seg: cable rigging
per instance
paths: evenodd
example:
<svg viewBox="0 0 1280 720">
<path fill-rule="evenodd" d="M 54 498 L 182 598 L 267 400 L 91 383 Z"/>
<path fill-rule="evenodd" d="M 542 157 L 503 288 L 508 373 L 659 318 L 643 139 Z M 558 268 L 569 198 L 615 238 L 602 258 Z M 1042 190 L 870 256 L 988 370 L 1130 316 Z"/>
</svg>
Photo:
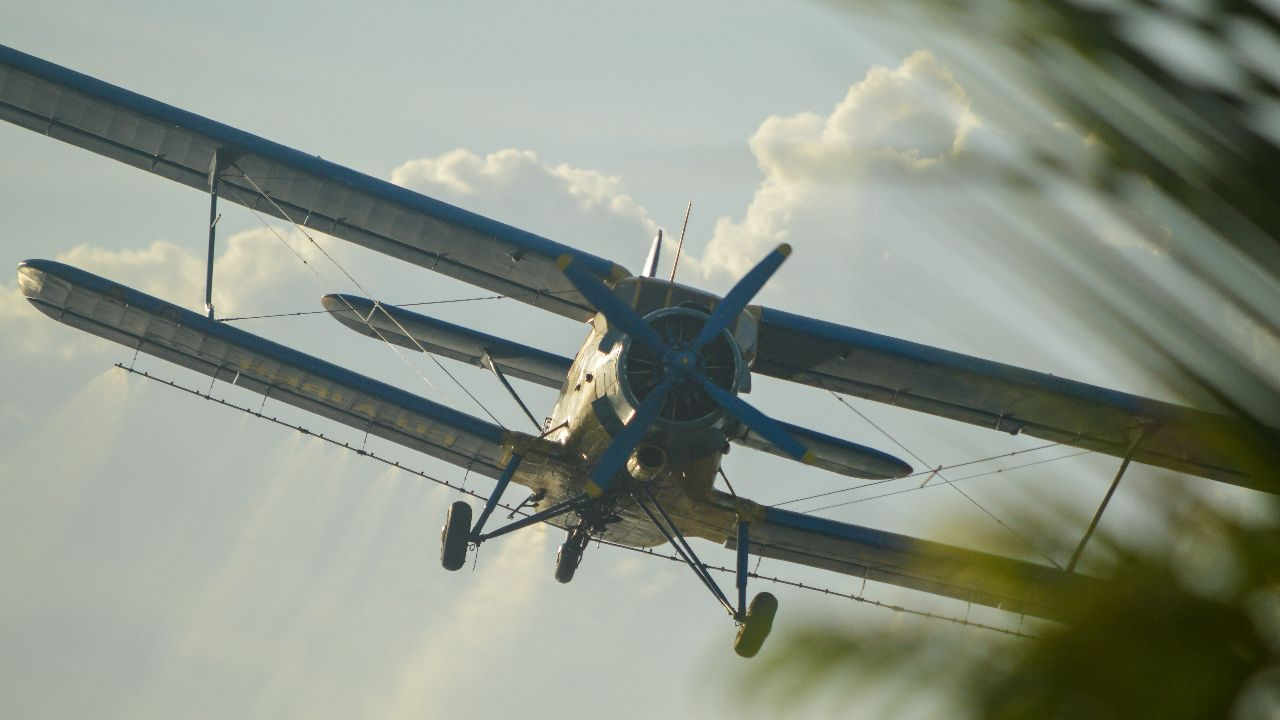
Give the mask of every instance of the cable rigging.
<svg viewBox="0 0 1280 720">
<path fill-rule="evenodd" d="M 489 417 L 500 427 L 506 429 L 505 425 L 462 383 L 399 322 L 394 316 L 383 309 L 381 302 L 373 298 L 370 292 L 344 267 L 316 241 L 314 237 L 252 179 L 248 174 L 241 171 L 241 176 L 250 183 L 260 196 L 268 200 L 282 218 L 290 223 L 333 265 L 348 279 L 373 306 L 369 317 L 363 317 L 350 304 L 343 301 L 354 316 L 360 319 L 371 332 L 386 345 L 431 388 L 442 397 L 448 398 L 420 371 L 370 321 L 373 312 L 380 312 L 396 326 L 404 337 L 409 340 L 425 355 Z M 243 206 L 247 207 L 283 243 L 324 283 L 323 276 L 269 224 L 254 207 L 235 191 L 233 186 L 232 190 Z"/>
<path fill-rule="evenodd" d="M 770 507 L 779 507 L 796 503 L 864 489 L 875 486 L 934 474 L 942 470 L 948 470 L 1015 456 L 1059 446 L 1061 443 L 1048 443 L 1043 445 L 949 465 L 933 469 L 924 470 L 898 478 L 889 478 L 867 482 L 859 485 L 837 489 L 771 504 Z M 962 480 L 979 476 L 975 475 L 957 479 Z M 912 491 L 922 489 L 922 487 L 912 488 Z"/>
<path fill-rule="evenodd" d="M 960 477 L 950 481 L 955 482 L 982 477 L 1071 458 L 1089 454 L 1090 450 L 1080 450 L 1068 454 L 1046 459 L 1011 466 Z M 925 485 L 857 499 L 811 509 L 805 512 L 819 512 L 871 500 L 927 489 Z M 943 487 L 937 485 L 928 487 Z"/>
<path fill-rule="evenodd" d="M 932 471 L 933 475 L 942 480 L 1006 531 L 1055 567 L 1061 569 L 1061 565 L 1050 556 L 1041 550 L 1025 536 L 1004 522 L 992 512 L 967 493 L 961 489 L 941 473 L 941 465 Z M 912 451 L 864 414 L 845 401 L 840 395 L 831 390 L 831 395 L 839 402 L 857 415 L 908 454 L 923 465 L 929 465 L 918 455 Z"/>
</svg>

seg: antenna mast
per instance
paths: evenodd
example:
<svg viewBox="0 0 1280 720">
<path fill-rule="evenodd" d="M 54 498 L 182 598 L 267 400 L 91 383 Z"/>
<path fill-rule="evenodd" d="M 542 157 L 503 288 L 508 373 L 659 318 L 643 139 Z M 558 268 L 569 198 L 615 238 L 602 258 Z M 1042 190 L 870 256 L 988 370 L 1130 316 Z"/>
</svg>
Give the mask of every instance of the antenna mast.
<svg viewBox="0 0 1280 720">
<path fill-rule="evenodd" d="M 673 286 L 681 253 L 686 230 L 693 202 L 689 201 L 687 206 L 674 260 L 669 283 Z"/>
</svg>

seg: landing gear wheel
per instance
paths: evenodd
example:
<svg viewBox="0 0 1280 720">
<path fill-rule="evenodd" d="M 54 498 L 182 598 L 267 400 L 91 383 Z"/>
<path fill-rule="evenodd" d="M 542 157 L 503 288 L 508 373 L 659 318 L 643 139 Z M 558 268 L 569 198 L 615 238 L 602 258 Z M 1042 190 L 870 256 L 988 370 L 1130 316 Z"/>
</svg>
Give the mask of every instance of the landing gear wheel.
<svg viewBox="0 0 1280 720">
<path fill-rule="evenodd" d="M 452 504 L 449 510 L 441 534 L 441 564 L 446 570 L 455 571 L 461 568 L 465 565 L 470 536 L 472 513 L 470 505 L 463 501 L 457 501 Z"/>
<path fill-rule="evenodd" d="M 557 554 L 556 565 L 554 576 L 557 581 L 563 584 L 569 583 L 573 578 L 589 539 L 587 533 L 576 530 L 571 531 L 569 537 L 560 547 Z"/>
<path fill-rule="evenodd" d="M 778 600 L 769 592 L 761 592 L 754 597 L 749 606 L 745 618 L 739 626 L 734 645 L 734 652 L 744 658 L 754 657 L 759 651 L 770 632 L 778 607 Z"/>
</svg>

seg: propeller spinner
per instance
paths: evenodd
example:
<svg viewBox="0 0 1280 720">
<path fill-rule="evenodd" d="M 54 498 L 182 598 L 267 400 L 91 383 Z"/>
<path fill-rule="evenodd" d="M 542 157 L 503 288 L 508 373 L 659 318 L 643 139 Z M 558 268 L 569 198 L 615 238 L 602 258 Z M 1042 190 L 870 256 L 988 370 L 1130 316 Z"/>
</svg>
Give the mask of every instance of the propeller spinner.
<svg viewBox="0 0 1280 720">
<path fill-rule="evenodd" d="M 661 411 L 665 418 L 680 412 L 679 402 L 666 406 L 667 397 L 677 388 L 684 402 L 703 400 L 721 408 L 790 456 L 807 463 L 812 462 L 813 455 L 778 423 L 734 394 L 731 382 L 725 387 L 719 352 L 714 349 L 724 333 L 790 254 L 790 246 L 783 243 L 748 272 L 718 304 L 694 337 L 686 341 L 684 332 L 671 332 L 671 323 L 655 322 L 665 331 L 661 334 L 594 275 L 574 264 L 572 255 L 559 257 L 558 266 L 578 291 L 604 315 L 612 327 L 617 328 L 632 341 L 633 357 L 642 356 L 648 364 L 648 377 L 634 387 L 640 404 L 634 414 L 602 454 L 587 485 L 587 492 L 595 497 L 604 493 Z"/>
</svg>

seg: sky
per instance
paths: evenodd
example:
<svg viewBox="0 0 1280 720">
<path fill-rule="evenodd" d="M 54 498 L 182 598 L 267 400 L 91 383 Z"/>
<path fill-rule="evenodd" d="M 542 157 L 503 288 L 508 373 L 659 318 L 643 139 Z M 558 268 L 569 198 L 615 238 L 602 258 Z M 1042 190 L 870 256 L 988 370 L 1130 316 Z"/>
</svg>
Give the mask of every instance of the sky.
<svg viewBox="0 0 1280 720">
<path fill-rule="evenodd" d="M 1017 222 L 1025 199 L 997 194 L 986 207 L 947 186 L 955 159 L 976 151 L 1017 154 L 1026 136 L 1045 137 L 1066 157 L 1088 156 L 1088 139 L 1031 109 L 1021 115 L 970 91 L 963 48 L 904 26 L 819 5 L 763 3 L 559 3 L 555 12 L 515 3 L 389 3 L 374 11 L 352 4 L 222 2 L 214 10 L 169 3 L 69 3 L 0 7 L 0 43 L 639 269 L 655 229 L 677 235 L 687 202 L 693 204 L 679 280 L 721 292 L 781 240 L 796 252 L 758 299 L 765 305 L 1129 391 L 1176 399 L 1129 356 L 1040 290 L 1054 266 L 1010 265 L 999 242 L 1035 242 L 1054 231 Z M 117 361 L 254 408 L 258 400 L 52 322 L 28 306 L 11 275 L 0 278 L 0 494 L 0 714 L 18 717 L 505 717 L 534 710 L 563 717 L 695 717 L 741 709 L 732 623 L 682 566 L 593 546 L 572 585 L 551 578 L 559 531 L 538 528 L 486 544 L 473 565 L 453 575 L 438 568 L 438 529 L 454 494 L 411 474 L 113 368 Z M 0 259 L 13 270 L 25 258 L 57 258 L 197 310 L 202 305 L 207 196 L 12 126 L 0 127 Z M 1031 550 L 988 516 L 1027 536 L 1037 530 L 1025 509 L 1039 502 L 1087 519 L 1117 466 L 1113 458 L 1082 457 L 963 481 L 971 500 L 942 486 L 823 511 L 828 517 L 947 542 L 1064 559 L 1074 538 Z M 224 203 L 214 300 L 221 318 L 317 310 L 321 294 L 355 290 L 296 230 Z M 876 428 L 827 393 L 757 377 L 750 400 L 777 417 L 899 454 L 898 441 L 929 467 L 1027 450 L 1041 444 L 851 399 Z M 481 413 L 433 362 L 360 339 L 322 315 L 238 321 L 236 325 L 476 414 Z M 511 301 L 485 300 L 432 307 L 437 316 L 570 356 L 587 328 Z M 380 300 L 404 304 L 489 294 L 321 236 L 315 239 Z M 740 448 L 724 464 L 738 491 L 769 504 L 849 486 L 844 480 Z M 775 633 L 804 622 L 918 625 L 900 613 L 760 582 L 783 601 Z M 1104 522 L 1138 535 L 1154 527 L 1143 498 L 1179 479 L 1134 467 Z M 1021 619 L 873 584 L 865 597 L 1013 628 Z M 522 427 L 519 410 L 485 372 L 441 362 L 509 426 Z M 483 493 L 489 481 L 372 440 L 370 450 Z M 764 561 L 759 572 L 858 593 L 849 578 Z M 269 402 L 263 411 L 359 445 L 360 435 Z M 518 388 L 535 412 L 549 413 L 555 394 L 523 382 Z M 1160 264 L 1158 251 L 1113 237 L 1122 254 Z M 706 560 L 728 564 L 730 552 L 700 542 Z M 286 245 L 313 258 L 319 277 L 305 268 Z M 1041 460 L 1071 453 L 1057 448 L 1024 456 Z M 938 632 L 983 632 L 932 621 Z"/>
</svg>

